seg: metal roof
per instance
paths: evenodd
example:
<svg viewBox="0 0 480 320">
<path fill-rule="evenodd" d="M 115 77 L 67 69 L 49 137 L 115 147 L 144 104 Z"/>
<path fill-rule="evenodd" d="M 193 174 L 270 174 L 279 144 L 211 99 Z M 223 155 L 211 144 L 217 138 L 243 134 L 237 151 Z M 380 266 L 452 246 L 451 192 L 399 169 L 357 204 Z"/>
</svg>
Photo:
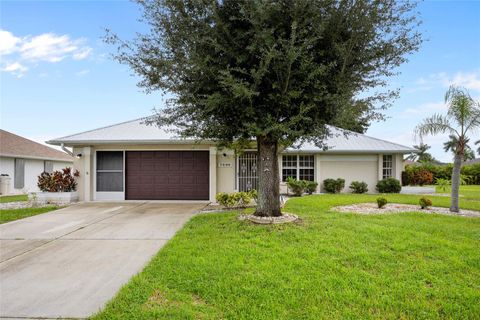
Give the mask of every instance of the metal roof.
<svg viewBox="0 0 480 320">
<path fill-rule="evenodd" d="M 413 148 L 388 141 L 347 130 L 331 126 L 329 126 L 330 135 L 324 142 L 327 148 L 327 151 L 320 148 L 314 144 L 308 142 L 303 144 L 298 148 L 291 147 L 286 149 L 286 152 L 323 152 L 330 153 L 328 152 L 337 153 L 376 153 L 380 152 L 399 153 L 407 154 L 408 153 L 417 152 L 417 150 Z"/>
<path fill-rule="evenodd" d="M 154 125 L 149 125 L 145 124 L 145 118 L 137 119 L 79 133 L 47 141 L 48 144 L 69 146 L 82 145 L 117 144 L 170 144 L 194 143 L 196 139 L 190 138 L 191 139 L 180 138 L 167 129 L 161 129 Z M 401 153 L 411 153 L 416 151 L 415 149 L 405 146 L 387 141 L 334 127 L 330 127 L 331 136 L 324 141 L 329 150 L 324 150 L 311 143 L 305 143 L 299 148 L 288 148 L 284 152 L 306 152 L 315 153 L 319 152 L 346 153 L 376 153 L 380 152 Z M 205 141 L 199 143 L 208 144 L 215 144 L 211 141 Z"/>
</svg>

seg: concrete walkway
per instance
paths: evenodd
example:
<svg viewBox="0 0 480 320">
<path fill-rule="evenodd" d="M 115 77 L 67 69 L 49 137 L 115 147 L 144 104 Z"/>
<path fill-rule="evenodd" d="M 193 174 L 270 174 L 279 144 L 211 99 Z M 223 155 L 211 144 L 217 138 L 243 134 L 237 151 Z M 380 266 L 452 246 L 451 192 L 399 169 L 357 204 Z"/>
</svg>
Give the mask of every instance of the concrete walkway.
<svg viewBox="0 0 480 320">
<path fill-rule="evenodd" d="M 118 202 L 120 203 L 93 203 L 79 204 L 48 213 L 0 225 L 0 318 L 85 318 L 100 310 L 133 275 L 141 271 L 156 252 L 199 210 L 206 204 L 200 203 Z"/>
</svg>

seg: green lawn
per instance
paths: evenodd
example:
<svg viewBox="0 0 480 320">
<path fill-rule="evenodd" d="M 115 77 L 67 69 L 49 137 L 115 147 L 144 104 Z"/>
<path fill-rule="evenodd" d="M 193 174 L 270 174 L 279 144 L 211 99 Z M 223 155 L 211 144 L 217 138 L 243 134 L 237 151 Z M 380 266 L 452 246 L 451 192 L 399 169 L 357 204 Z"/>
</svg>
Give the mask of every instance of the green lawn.
<svg viewBox="0 0 480 320">
<path fill-rule="evenodd" d="M 480 202 L 480 186 L 478 185 L 468 185 L 464 186 L 460 186 L 460 194 L 462 197 L 462 199 L 472 201 Z M 442 190 L 438 187 L 436 187 L 436 192 L 439 193 L 444 193 L 450 194 L 451 192 L 451 188 L 449 187 L 444 190 Z"/>
<path fill-rule="evenodd" d="M 20 219 L 40 214 L 55 210 L 59 208 L 55 206 L 49 206 L 47 207 L 34 208 L 12 209 L 5 209 L 0 210 L 0 224 Z"/>
<path fill-rule="evenodd" d="M 28 195 L 24 194 L 20 195 L 4 196 L 0 197 L 0 203 L 15 202 L 24 201 L 28 201 Z"/>
<path fill-rule="evenodd" d="M 480 319 L 480 219 L 416 213 L 408 213 L 371 216 L 328 212 L 331 206 L 376 200 L 376 195 L 320 195 L 292 199 L 287 203 L 285 211 L 299 214 L 302 223 L 276 226 L 261 226 L 235 220 L 238 213 L 204 214 L 196 216 L 159 252 L 142 272 L 131 280 L 95 319 Z M 420 196 L 404 195 L 387 195 L 389 202 L 417 203 Z M 480 202 L 461 199 L 462 208 L 480 210 Z M 449 197 L 431 197 L 435 206 L 449 206 Z"/>
</svg>

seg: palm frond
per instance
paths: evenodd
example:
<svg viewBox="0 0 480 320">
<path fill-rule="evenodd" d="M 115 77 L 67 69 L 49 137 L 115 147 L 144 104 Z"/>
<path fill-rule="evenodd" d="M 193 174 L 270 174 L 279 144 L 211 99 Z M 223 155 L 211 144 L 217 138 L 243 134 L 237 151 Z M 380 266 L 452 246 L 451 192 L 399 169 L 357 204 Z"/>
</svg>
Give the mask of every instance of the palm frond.
<svg viewBox="0 0 480 320">
<path fill-rule="evenodd" d="M 475 100 L 471 97 L 466 89 L 459 87 L 454 86 L 450 86 L 448 90 L 445 95 L 445 101 L 448 105 L 448 111 L 447 115 L 452 118 L 463 128 L 467 128 L 471 124 L 475 125 L 475 122 L 472 123 L 471 120 L 475 118 L 478 114 L 478 110 L 476 110 L 476 104 Z M 463 134 L 467 133 L 465 129 L 462 133 Z"/>
<path fill-rule="evenodd" d="M 428 135 L 435 135 L 441 133 L 446 133 L 455 134 L 458 136 L 460 135 L 452 125 L 448 117 L 440 114 L 435 114 L 430 117 L 423 120 L 415 129 L 415 135 L 421 138 Z"/>
</svg>

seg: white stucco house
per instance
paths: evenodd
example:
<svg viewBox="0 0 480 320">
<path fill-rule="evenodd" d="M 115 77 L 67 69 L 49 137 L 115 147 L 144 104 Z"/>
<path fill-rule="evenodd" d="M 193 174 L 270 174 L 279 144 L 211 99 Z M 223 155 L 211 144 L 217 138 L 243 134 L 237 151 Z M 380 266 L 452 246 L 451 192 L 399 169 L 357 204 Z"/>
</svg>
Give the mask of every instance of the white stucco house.
<svg viewBox="0 0 480 320">
<path fill-rule="evenodd" d="M 39 191 L 37 185 L 38 177 L 43 171 L 50 172 L 73 166 L 73 157 L 63 152 L 0 129 L 0 171 L 2 184 L 4 184 L 3 193 L 8 194 L 19 194 Z M 9 186 L 5 187 L 6 180 Z"/>
<path fill-rule="evenodd" d="M 233 150 L 218 149 L 214 142 L 204 141 L 200 142 L 176 137 L 171 133 L 155 126 L 146 125 L 143 118 L 117 124 L 51 140 L 49 144 L 73 148 L 74 158 L 74 167 L 80 171 L 78 189 L 80 200 L 86 201 L 99 200 L 208 200 L 214 202 L 217 192 L 245 191 L 256 187 L 258 178 L 256 170 L 257 157 L 255 148 L 237 155 Z M 278 159 L 282 192 L 286 192 L 285 179 L 290 176 L 305 180 L 313 180 L 319 182 L 319 191 L 323 189 L 322 180 L 329 178 L 342 178 L 346 180 L 346 193 L 351 180 L 366 181 L 371 192 L 375 192 L 375 186 L 378 181 L 387 177 L 394 177 L 400 179 L 403 168 L 403 155 L 415 152 L 412 148 L 361 134 L 352 133 L 345 136 L 343 129 L 333 128 L 334 135 L 325 142 L 330 147 L 326 151 L 311 144 L 305 144 L 298 149 L 288 148 L 279 155 Z"/>
</svg>

